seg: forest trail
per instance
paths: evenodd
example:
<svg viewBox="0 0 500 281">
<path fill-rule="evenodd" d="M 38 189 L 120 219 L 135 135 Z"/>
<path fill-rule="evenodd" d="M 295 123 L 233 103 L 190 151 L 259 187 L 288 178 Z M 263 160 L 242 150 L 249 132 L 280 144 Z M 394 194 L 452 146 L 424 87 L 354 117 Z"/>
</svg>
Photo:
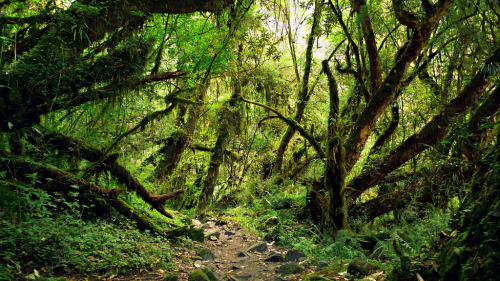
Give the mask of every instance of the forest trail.
<svg viewBox="0 0 500 281">
<path fill-rule="evenodd" d="M 199 244 L 199 248 L 191 250 L 184 250 L 183 254 L 177 253 L 175 261 L 176 267 L 173 271 L 178 276 L 179 280 L 188 280 L 189 275 L 196 270 L 211 267 L 216 278 L 221 281 L 258 280 L 301 280 L 304 276 L 297 271 L 312 271 L 314 268 L 303 265 L 297 266 L 291 265 L 297 273 L 282 275 L 283 267 L 286 264 L 294 263 L 298 265 L 305 256 L 298 258 L 301 254 L 295 251 L 286 252 L 286 251 L 270 242 L 266 242 L 250 233 L 246 233 L 237 225 L 232 222 L 228 222 L 219 220 L 210 220 L 203 224 L 195 219 L 194 221 L 195 227 L 204 229 L 205 237 L 205 241 Z M 210 254 L 202 253 L 207 251 L 201 249 L 207 249 L 215 255 L 212 260 Z M 296 261 L 286 261 L 288 253 L 288 259 L 296 259 Z"/>
</svg>

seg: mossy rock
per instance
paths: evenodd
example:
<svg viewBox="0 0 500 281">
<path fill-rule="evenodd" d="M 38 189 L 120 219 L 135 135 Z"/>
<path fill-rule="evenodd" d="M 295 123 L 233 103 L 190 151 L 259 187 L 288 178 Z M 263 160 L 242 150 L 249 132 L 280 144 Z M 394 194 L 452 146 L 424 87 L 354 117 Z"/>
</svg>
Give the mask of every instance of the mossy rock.
<svg viewBox="0 0 500 281">
<path fill-rule="evenodd" d="M 173 237 L 186 236 L 195 241 L 202 242 L 204 241 L 204 230 L 202 229 L 195 228 L 191 225 L 186 225 L 169 230 L 165 233 L 167 237 Z"/>
<path fill-rule="evenodd" d="M 189 275 L 188 280 L 189 281 L 212 281 L 206 274 L 203 270 L 199 269 Z"/>
<path fill-rule="evenodd" d="M 203 229 L 199 229 L 191 227 L 188 230 L 187 236 L 193 240 L 195 241 L 202 242 L 203 242 L 205 237 L 204 238 L 204 233 Z"/>
<path fill-rule="evenodd" d="M 330 279 L 324 278 L 326 277 L 318 276 L 309 276 L 304 279 L 304 281 L 330 281 Z"/>
<path fill-rule="evenodd" d="M 197 250 L 197 255 L 201 257 L 203 261 L 204 260 L 212 260 L 216 257 L 215 256 L 211 250 L 204 248 Z"/>
<path fill-rule="evenodd" d="M 286 264 L 276 269 L 276 272 L 280 273 L 283 275 L 287 275 L 300 273 L 305 271 L 305 269 L 299 265 L 295 263 L 288 263 L 290 264 Z"/>
<path fill-rule="evenodd" d="M 209 279 L 211 281 L 217 281 L 217 278 L 216 278 L 214 273 L 213 272 L 212 268 L 209 266 L 208 266 L 204 268 L 203 271 Z"/>
</svg>

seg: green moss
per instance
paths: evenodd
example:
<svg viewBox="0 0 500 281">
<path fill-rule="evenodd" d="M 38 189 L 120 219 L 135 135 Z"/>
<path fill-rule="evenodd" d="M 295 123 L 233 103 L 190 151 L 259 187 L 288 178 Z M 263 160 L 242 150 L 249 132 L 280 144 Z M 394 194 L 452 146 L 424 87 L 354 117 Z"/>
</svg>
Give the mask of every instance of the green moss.
<svg viewBox="0 0 500 281">
<path fill-rule="evenodd" d="M 200 269 L 195 271 L 189 275 L 188 281 L 211 281 L 207 275 Z"/>
</svg>

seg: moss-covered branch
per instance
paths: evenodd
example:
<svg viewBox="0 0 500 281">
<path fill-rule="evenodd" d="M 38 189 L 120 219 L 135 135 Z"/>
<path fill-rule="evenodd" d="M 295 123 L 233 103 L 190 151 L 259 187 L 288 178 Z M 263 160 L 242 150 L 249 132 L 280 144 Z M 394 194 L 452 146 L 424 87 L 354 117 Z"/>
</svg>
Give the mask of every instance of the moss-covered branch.
<svg viewBox="0 0 500 281">
<path fill-rule="evenodd" d="M 314 137 L 310 134 L 299 124 L 294 120 L 292 118 L 288 117 L 285 116 L 275 109 L 261 103 L 245 99 L 245 98 L 241 97 L 241 100 L 250 104 L 253 104 L 264 108 L 272 112 L 280 119 L 286 123 L 295 130 L 299 132 L 305 139 L 307 139 L 314 148 L 318 154 L 320 158 L 325 159 L 326 157 L 325 153 L 318 142 L 314 139 Z"/>
</svg>

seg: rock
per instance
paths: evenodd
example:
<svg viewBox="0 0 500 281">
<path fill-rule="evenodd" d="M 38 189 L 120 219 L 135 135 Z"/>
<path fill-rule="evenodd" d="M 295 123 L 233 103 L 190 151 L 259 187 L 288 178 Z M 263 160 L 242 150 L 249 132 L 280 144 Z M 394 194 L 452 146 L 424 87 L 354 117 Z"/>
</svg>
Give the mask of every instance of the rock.
<svg viewBox="0 0 500 281">
<path fill-rule="evenodd" d="M 325 262 L 319 262 L 316 267 L 316 270 L 320 270 L 324 268 L 329 266 L 329 264 Z"/>
<path fill-rule="evenodd" d="M 307 257 L 308 256 L 298 251 L 294 250 L 291 250 L 286 253 L 286 260 L 291 261 L 299 261 Z"/>
<path fill-rule="evenodd" d="M 253 245 L 246 250 L 248 252 L 254 251 L 263 252 L 267 250 L 267 244 L 266 242 L 262 242 Z"/>
<path fill-rule="evenodd" d="M 234 235 L 237 233 L 230 231 L 225 231 L 225 235 L 230 236 Z"/>
<path fill-rule="evenodd" d="M 211 229 L 211 226 L 208 224 L 203 224 L 202 229 Z"/>
<path fill-rule="evenodd" d="M 215 256 L 211 250 L 204 248 L 197 250 L 197 255 L 201 257 L 203 261 L 204 260 L 211 260 L 215 259 Z"/>
<path fill-rule="evenodd" d="M 200 269 L 198 269 L 189 275 L 188 280 L 189 281 L 211 281 L 205 273 Z"/>
<path fill-rule="evenodd" d="M 375 270 L 375 266 L 365 261 L 358 257 L 356 257 L 349 263 L 347 271 L 349 274 L 358 275 L 358 274 L 365 275 L 369 275 L 371 270 Z"/>
<path fill-rule="evenodd" d="M 217 220 L 215 223 L 216 226 L 222 226 L 227 225 L 227 221 L 221 220 Z"/>
<path fill-rule="evenodd" d="M 295 274 L 300 273 L 305 271 L 306 270 L 299 265 L 295 263 L 290 263 L 279 267 L 276 270 L 276 272 L 280 273 L 283 275 Z"/>
<path fill-rule="evenodd" d="M 246 253 L 241 251 L 237 253 L 237 257 L 246 257 L 249 255 Z"/>
<path fill-rule="evenodd" d="M 171 273 L 173 274 L 168 274 L 164 276 L 163 281 L 178 281 L 179 279 L 178 280 L 178 275 Z"/>
<path fill-rule="evenodd" d="M 249 273 L 245 273 L 245 274 L 236 275 L 237 278 L 241 280 L 248 280 L 252 277 L 251 276 Z"/>
<path fill-rule="evenodd" d="M 269 256 L 269 257 L 264 260 L 264 262 L 283 262 L 285 261 L 284 257 L 280 254 L 276 253 L 274 253 Z"/>
<path fill-rule="evenodd" d="M 206 275 L 210 281 L 217 281 L 217 279 L 214 274 L 213 271 L 214 270 L 210 267 L 208 266 L 204 268 L 203 271 Z"/>
<path fill-rule="evenodd" d="M 195 241 L 202 242 L 204 241 L 204 233 L 203 229 L 195 228 L 191 228 L 187 229 L 187 236 L 193 240 Z"/>
<path fill-rule="evenodd" d="M 212 237 L 213 237 L 217 238 L 215 240 L 219 239 L 221 234 L 220 233 L 219 231 L 216 231 L 212 233 L 206 235 L 205 238 L 208 239 L 213 240 Z"/>
</svg>

